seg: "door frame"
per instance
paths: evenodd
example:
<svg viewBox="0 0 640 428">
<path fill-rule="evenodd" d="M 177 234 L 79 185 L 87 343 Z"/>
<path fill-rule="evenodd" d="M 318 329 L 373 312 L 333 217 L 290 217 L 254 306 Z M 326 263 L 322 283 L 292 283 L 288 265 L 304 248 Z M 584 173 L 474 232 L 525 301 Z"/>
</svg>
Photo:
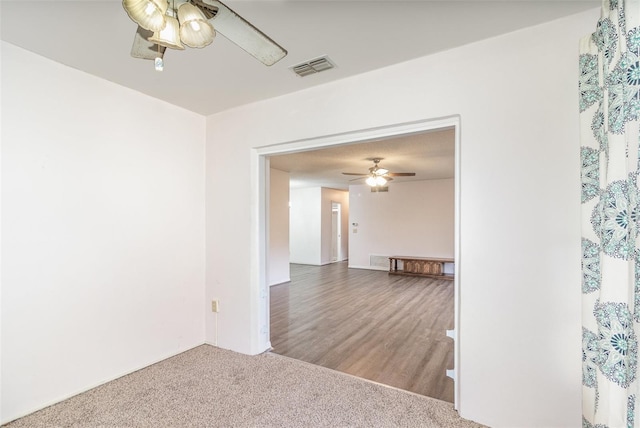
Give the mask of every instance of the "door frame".
<svg viewBox="0 0 640 428">
<path fill-rule="evenodd" d="M 341 239 L 342 231 L 342 204 L 339 202 L 331 200 L 331 204 L 332 226 L 332 252 L 331 263 L 342 261 L 342 237 Z M 336 252 L 336 261 L 333 260 L 333 241 L 335 238 Z M 333 219 L 334 207 L 335 205 L 336 219 L 336 224 L 334 230 Z"/>
<path fill-rule="evenodd" d="M 257 292 L 252 293 L 255 297 L 253 314 L 254 328 L 259 334 L 251 336 L 257 339 L 256 348 L 263 350 L 271 349 L 269 325 L 270 320 L 269 305 L 269 289 L 267 281 L 268 249 L 268 211 L 269 189 L 269 156 L 306 151 L 378 140 L 387 138 L 421 133 L 446 128 L 454 128 L 455 161 L 454 188 L 454 257 L 456 261 L 454 267 L 454 329 L 447 332 L 454 341 L 454 369 L 448 372 L 454 380 L 454 408 L 459 409 L 460 390 L 462 386 L 460 376 L 462 362 L 460 358 L 460 297 L 462 285 L 461 270 L 460 204 L 461 186 L 461 117 L 456 115 L 446 117 L 394 124 L 380 127 L 355 130 L 343 133 L 290 141 L 252 149 L 251 154 L 251 165 L 253 181 L 251 188 L 251 199 L 255 208 L 256 221 L 251 232 L 252 251 L 251 262 L 253 272 L 251 288 Z"/>
</svg>

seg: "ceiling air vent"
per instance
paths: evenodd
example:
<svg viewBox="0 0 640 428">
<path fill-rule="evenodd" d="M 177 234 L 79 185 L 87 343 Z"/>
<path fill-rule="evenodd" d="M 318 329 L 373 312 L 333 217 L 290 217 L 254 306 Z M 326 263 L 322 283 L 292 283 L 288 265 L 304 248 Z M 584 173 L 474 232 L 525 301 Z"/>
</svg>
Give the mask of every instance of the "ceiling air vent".
<svg viewBox="0 0 640 428">
<path fill-rule="evenodd" d="M 302 77 L 320 72 L 331 69 L 335 67 L 335 64 L 326 56 L 322 57 L 301 63 L 290 68 L 297 74 Z"/>
<path fill-rule="evenodd" d="M 371 187 L 371 192 L 377 193 L 378 192 L 388 192 L 389 190 L 388 186 L 373 186 L 375 187 Z"/>
</svg>

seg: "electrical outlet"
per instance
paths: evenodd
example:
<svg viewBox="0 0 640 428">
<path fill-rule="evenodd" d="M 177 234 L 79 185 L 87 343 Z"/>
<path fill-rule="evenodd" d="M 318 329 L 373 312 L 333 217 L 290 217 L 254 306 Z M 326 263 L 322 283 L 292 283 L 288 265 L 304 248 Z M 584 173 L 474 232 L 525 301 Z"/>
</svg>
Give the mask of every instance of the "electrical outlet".
<svg viewBox="0 0 640 428">
<path fill-rule="evenodd" d="M 212 300 L 212 302 L 211 306 L 212 312 L 217 313 L 219 310 L 219 304 L 218 300 Z"/>
</svg>

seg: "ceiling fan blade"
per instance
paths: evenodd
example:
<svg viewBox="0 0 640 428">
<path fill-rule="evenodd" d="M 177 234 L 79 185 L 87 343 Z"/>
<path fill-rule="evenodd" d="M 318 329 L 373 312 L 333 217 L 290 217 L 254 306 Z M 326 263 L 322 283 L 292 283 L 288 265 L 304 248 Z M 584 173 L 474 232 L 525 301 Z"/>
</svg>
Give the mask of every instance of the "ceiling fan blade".
<svg viewBox="0 0 640 428">
<path fill-rule="evenodd" d="M 366 177 L 357 177 L 359 178 L 355 178 L 348 181 L 355 181 L 364 179 Z"/>
<path fill-rule="evenodd" d="M 410 176 L 415 176 L 416 174 L 412 172 L 410 173 L 393 173 L 391 172 L 383 175 L 386 177 L 389 176 L 389 177 Z"/>
<path fill-rule="evenodd" d="M 158 50 L 158 45 L 152 42 L 148 41 L 148 38 L 152 36 L 153 32 L 138 26 L 137 30 L 134 37 L 134 40 L 131 52 L 131 56 L 135 58 L 154 60 L 157 56 L 163 57 L 166 48 L 160 45 L 160 50 Z"/>
<path fill-rule="evenodd" d="M 263 63 L 268 66 L 272 65 L 282 59 L 287 55 L 287 51 L 258 29 L 220 1 L 216 0 L 191 0 L 192 3 L 200 8 L 210 20 L 215 30 Z"/>
<path fill-rule="evenodd" d="M 343 172 L 342 174 L 345 175 L 352 175 L 363 176 L 367 176 L 370 174 L 354 173 Z"/>
</svg>

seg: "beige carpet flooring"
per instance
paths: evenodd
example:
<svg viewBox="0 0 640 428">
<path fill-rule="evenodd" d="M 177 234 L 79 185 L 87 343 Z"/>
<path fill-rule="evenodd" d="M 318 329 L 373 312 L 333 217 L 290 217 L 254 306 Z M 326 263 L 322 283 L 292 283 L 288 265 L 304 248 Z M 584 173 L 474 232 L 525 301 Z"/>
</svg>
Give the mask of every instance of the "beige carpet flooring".
<svg viewBox="0 0 640 428">
<path fill-rule="evenodd" d="M 483 426 L 460 418 L 450 403 L 406 392 L 350 376 L 328 369 L 269 353 L 250 356 L 203 345 L 123 377 L 7 424 L 9 428 L 30 427 L 441 427 L 462 428 Z"/>
</svg>

